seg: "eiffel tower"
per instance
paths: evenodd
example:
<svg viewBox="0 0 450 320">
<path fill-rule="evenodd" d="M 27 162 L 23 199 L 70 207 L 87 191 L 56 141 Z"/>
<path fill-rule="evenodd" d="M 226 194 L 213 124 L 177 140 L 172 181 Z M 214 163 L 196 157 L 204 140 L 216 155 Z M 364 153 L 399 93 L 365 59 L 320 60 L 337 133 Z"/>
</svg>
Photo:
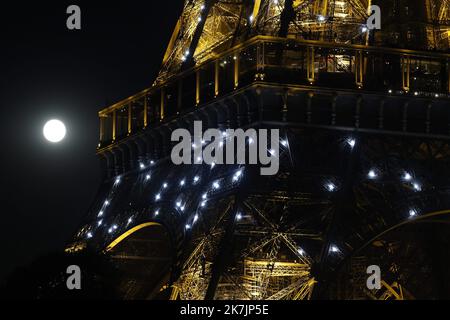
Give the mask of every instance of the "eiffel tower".
<svg viewBox="0 0 450 320">
<path fill-rule="evenodd" d="M 171 299 L 190 300 L 213 299 L 274 300 L 321 299 L 426 299 L 449 298 L 450 146 L 450 0 L 348 0 L 186 0 L 164 56 L 160 72 L 151 87 L 100 111 L 100 141 L 96 150 L 106 175 L 97 196 L 77 233 L 67 246 L 66 253 L 74 254 L 90 248 L 111 259 L 123 275 L 117 286 L 124 299 Z M 274 176 L 261 176 L 258 165 L 173 165 L 170 156 L 172 148 L 171 133 L 180 127 L 193 132 L 194 121 L 202 121 L 204 129 L 280 129 L 279 172 Z M 381 287 L 372 290 L 367 287 L 367 268 L 374 265 L 381 268 Z M 381 30 L 370 30 L 367 25 L 373 4 L 381 8 Z"/>
</svg>

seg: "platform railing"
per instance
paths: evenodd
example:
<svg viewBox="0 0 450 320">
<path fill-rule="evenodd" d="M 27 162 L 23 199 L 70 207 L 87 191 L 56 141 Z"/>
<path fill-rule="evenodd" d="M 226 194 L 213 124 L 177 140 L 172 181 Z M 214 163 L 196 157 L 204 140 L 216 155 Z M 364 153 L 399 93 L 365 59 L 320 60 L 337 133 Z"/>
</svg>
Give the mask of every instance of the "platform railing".
<svg viewBox="0 0 450 320">
<path fill-rule="evenodd" d="M 261 36 L 257 36 L 237 46 L 202 64 L 180 73 L 162 84 L 146 89 L 99 112 L 100 122 L 100 137 L 99 150 L 142 130 L 174 117 L 181 113 L 212 101 L 220 96 L 259 81 L 316 88 L 346 89 L 395 95 L 396 94 L 438 98 L 450 98 L 450 54 L 435 52 L 424 52 L 390 48 L 372 47 L 290 39 Z"/>
</svg>

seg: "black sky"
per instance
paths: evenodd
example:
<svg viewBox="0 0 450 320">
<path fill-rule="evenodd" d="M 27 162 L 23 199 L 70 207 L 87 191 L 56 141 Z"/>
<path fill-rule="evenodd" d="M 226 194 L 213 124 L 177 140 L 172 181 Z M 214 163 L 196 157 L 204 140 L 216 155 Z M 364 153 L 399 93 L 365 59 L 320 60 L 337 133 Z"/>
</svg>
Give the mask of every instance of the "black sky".
<svg viewBox="0 0 450 320">
<path fill-rule="evenodd" d="M 156 1 L 129 0 L 118 3 L 110 1 L 48 1 L 16 1 L 14 5 L 1 3 L 0 11 L 0 209 L 2 256 L 0 267 L 0 279 L 15 267 L 28 263 L 37 256 L 61 248 L 77 227 L 94 197 L 102 178 L 95 152 L 98 136 L 97 111 L 108 104 L 124 98 L 150 86 L 158 70 L 167 44 L 182 7 L 182 0 Z M 43 140 L 42 129 L 45 121 L 52 118 L 58 118 L 64 121 L 69 129 L 67 137 L 62 144 L 51 145 Z M 82 12 L 82 31 L 71 31 L 66 28 L 66 8 L 71 4 L 80 5 Z"/>
</svg>

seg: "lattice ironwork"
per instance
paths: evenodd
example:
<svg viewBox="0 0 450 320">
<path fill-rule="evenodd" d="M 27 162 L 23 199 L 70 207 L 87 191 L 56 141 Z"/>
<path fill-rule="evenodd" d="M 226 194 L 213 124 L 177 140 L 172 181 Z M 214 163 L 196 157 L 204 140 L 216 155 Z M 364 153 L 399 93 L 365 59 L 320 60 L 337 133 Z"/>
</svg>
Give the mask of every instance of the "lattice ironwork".
<svg viewBox="0 0 450 320">
<path fill-rule="evenodd" d="M 440 51 L 448 49 L 449 1 L 430 0 L 405 6 L 406 1 L 312 1 L 302 0 L 208 1 L 186 0 L 183 12 L 166 53 L 162 68 L 154 87 L 101 111 L 101 142 L 98 149 L 108 177 L 68 252 L 83 250 L 90 245 L 107 252 L 120 264 L 133 265 L 140 271 L 139 261 L 146 262 L 145 270 L 161 269 L 162 273 L 146 295 L 143 279 L 127 278 L 123 290 L 126 297 L 143 296 L 150 298 L 169 290 L 171 299 L 311 299 L 315 298 L 376 299 L 406 299 L 449 296 L 450 289 L 436 280 L 436 269 L 446 279 L 450 278 L 438 262 L 450 247 L 444 235 L 450 212 L 450 129 L 449 94 L 450 90 L 449 55 Z M 192 132 L 195 120 L 201 120 L 205 129 L 259 128 L 280 130 L 279 172 L 273 177 L 260 176 L 259 165 L 175 165 L 170 161 L 171 135 L 175 129 L 185 128 Z M 162 224 L 171 240 L 173 256 L 150 259 L 155 245 L 133 241 L 132 232 L 150 221 Z M 371 4 L 381 4 L 383 12 L 383 31 L 367 32 L 364 28 Z M 365 270 L 369 264 L 379 264 L 385 275 L 380 290 L 367 290 Z M 117 253 L 108 249 L 119 242 L 126 252 Z M 440 243 L 442 252 L 430 252 L 430 243 Z M 421 23 L 407 17 L 415 12 L 424 16 Z M 427 235 L 419 239 L 412 237 L 419 231 Z M 436 229 L 414 229 L 428 224 Z"/>
</svg>

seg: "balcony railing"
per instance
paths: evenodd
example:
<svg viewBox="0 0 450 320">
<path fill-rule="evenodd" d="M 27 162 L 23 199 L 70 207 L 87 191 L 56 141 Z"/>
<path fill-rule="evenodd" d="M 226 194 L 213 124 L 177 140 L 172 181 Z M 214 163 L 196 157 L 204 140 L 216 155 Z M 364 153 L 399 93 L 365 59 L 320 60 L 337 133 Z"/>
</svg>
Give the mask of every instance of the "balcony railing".
<svg viewBox="0 0 450 320">
<path fill-rule="evenodd" d="M 258 36 L 223 53 L 218 57 L 179 74 L 161 85 L 152 87 L 100 111 L 100 149 L 132 134 L 136 133 L 147 127 L 152 126 L 185 111 L 190 110 L 201 104 L 205 104 L 220 96 L 249 85 L 256 81 L 329 88 L 362 90 L 367 92 L 412 94 L 417 96 L 449 98 L 450 89 L 450 54 L 364 46 L 358 45 L 347 45 L 314 41 L 299 41 L 291 39 Z"/>
</svg>

